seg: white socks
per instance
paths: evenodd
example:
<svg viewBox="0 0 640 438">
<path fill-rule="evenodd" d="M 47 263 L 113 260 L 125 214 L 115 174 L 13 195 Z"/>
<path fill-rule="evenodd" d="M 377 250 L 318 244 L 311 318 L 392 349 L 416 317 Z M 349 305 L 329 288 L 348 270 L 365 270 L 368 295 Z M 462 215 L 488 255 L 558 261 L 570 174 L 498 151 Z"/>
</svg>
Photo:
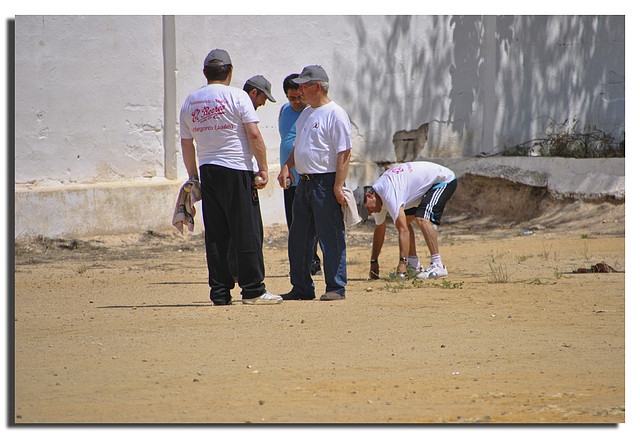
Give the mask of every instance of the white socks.
<svg viewBox="0 0 640 438">
<path fill-rule="evenodd" d="M 418 270 L 419 270 L 420 265 L 418 256 L 408 256 L 408 267 L 409 267 L 417 271 Z"/>
<path fill-rule="evenodd" d="M 417 256 L 408 256 L 408 267 L 409 267 L 415 270 L 419 270 L 421 265 L 420 266 L 419 257 Z M 440 254 L 433 254 L 435 255 L 431 255 L 431 264 L 433 264 L 439 267 L 443 267 Z"/>
</svg>

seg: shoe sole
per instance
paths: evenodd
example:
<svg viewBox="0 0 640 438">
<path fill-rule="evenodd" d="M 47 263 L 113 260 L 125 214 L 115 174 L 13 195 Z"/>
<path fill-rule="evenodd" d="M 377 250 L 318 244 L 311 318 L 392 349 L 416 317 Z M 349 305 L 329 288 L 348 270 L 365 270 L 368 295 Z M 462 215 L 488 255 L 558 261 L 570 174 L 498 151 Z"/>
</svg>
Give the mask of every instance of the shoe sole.
<svg viewBox="0 0 640 438">
<path fill-rule="evenodd" d="M 443 278 L 448 276 L 448 274 L 446 274 L 444 275 L 434 276 L 423 278 L 417 276 L 415 277 L 422 280 L 429 279 L 434 279 Z"/>
<path fill-rule="evenodd" d="M 339 298 L 335 297 L 328 297 L 324 295 L 320 297 L 321 302 L 322 301 L 333 301 L 344 300 L 345 298 L 345 296 L 340 296 Z"/>
<path fill-rule="evenodd" d="M 281 296 L 283 300 L 288 301 L 310 301 L 315 299 L 315 297 L 289 297 Z"/>
<path fill-rule="evenodd" d="M 278 304 L 282 303 L 283 299 L 275 299 L 273 300 L 259 300 L 255 301 L 243 300 L 242 302 L 243 304 L 252 305 L 269 305 Z"/>
</svg>

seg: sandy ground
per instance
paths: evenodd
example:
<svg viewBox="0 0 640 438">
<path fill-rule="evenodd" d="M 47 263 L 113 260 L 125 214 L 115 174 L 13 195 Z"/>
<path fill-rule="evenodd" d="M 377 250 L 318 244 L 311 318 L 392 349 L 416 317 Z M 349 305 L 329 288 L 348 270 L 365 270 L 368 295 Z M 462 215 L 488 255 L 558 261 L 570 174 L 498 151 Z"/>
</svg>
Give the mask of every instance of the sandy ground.
<svg viewBox="0 0 640 438">
<path fill-rule="evenodd" d="M 625 268 L 624 205 L 577 203 L 552 209 L 535 220 L 490 227 L 492 221 L 453 217 L 439 229 L 441 252 L 450 274 L 447 279 L 420 281 L 367 280 L 372 224 L 365 224 L 348 230 L 348 298 L 340 302 L 288 302 L 275 306 L 245 306 L 236 287 L 233 306 L 213 307 L 208 300 L 207 272 L 201 235 L 183 237 L 174 232 L 156 232 L 78 240 L 34 239 L 15 243 L 15 423 L 606 423 L 625 423 L 625 273 L 573 274 L 574 270 L 603 262 L 622 272 Z M 285 228 L 269 228 L 265 230 L 266 286 L 273 293 L 289 292 Z M 397 262 L 396 232 L 391 224 L 381 259 L 381 269 L 388 274 Z M 322 276 L 316 276 L 317 297 L 325 290 Z M 420 254 L 426 259 L 426 245 L 419 239 Z"/>
</svg>

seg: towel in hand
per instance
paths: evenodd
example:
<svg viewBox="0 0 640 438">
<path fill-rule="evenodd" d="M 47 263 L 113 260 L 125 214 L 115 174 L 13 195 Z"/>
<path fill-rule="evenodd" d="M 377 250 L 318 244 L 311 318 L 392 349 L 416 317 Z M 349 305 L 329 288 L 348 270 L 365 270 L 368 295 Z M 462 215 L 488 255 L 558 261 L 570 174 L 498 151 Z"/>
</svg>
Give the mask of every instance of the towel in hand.
<svg viewBox="0 0 640 438">
<path fill-rule="evenodd" d="M 361 222 L 361 219 L 358 213 L 358 210 L 355 198 L 351 189 L 344 187 L 342 189 L 346 200 L 348 205 L 342 205 L 343 215 L 343 219 L 346 227 L 350 227 L 357 224 Z"/>
<path fill-rule="evenodd" d="M 172 223 L 182 234 L 183 232 L 183 226 L 187 226 L 188 231 L 193 231 L 194 227 L 194 218 L 196 214 L 195 203 L 201 200 L 202 196 L 200 182 L 195 178 L 190 178 L 181 188 L 179 193 L 174 212 Z"/>
</svg>

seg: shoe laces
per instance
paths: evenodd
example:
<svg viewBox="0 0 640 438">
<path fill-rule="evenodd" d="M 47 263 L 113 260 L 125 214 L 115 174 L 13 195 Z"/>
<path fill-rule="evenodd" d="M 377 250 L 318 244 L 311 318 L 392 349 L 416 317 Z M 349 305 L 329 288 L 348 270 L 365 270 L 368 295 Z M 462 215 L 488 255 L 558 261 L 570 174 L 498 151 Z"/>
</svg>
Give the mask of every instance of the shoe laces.
<svg viewBox="0 0 640 438">
<path fill-rule="evenodd" d="M 437 268 L 438 267 L 434 264 L 432 264 L 423 272 L 429 273 L 434 272 Z"/>
</svg>

